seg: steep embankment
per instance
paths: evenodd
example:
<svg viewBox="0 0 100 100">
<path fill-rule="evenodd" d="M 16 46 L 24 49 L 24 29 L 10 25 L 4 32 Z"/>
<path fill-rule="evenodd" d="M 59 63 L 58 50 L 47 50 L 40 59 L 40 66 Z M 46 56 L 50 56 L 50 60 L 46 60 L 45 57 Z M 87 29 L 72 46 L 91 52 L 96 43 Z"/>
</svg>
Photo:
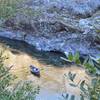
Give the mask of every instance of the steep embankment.
<svg viewBox="0 0 100 100">
<path fill-rule="evenodd" d="M 87 54 L 96 55 L 100 54 L 100 50 L 99 52 L 100 46 L 100 34 L 100 8 L 100 0 L 54 0 L 56 1 L 50 0 L 29 0 L 22 2 L 22 4 L 18 5 L 18 9 L 15 15 L 5 21 L 4 20 L 3 26 L 6 26 L 7 31 L 4 31 L 6 30 L 0 32 L 0 36 L 8 37 L 9 38 L 13 39 L 22 40 L 30 44 L 35 46 L 38 50 L 51 51 L 71 52 L 74 53 L 77 51 L 78 51 L 82 54 Z"/>
</svg>

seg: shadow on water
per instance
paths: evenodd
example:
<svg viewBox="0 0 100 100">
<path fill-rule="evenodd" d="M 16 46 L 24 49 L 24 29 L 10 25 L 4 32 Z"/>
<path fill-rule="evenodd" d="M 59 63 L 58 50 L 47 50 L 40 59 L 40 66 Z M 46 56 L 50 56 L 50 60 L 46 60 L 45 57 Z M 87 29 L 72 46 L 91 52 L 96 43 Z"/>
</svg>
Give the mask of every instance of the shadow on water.
<svg viewBox="0 0 100 100">
<path fill-rule="evenodd" d="M 65 61 L 61 61 L 63 60 L 59 58 L 61 57 L 65 57 L 65 55 L 61 53 L 57 52 L 48 52 L 40 51 L 36 50 L 36 48 L 22 41 L 14 40 L 6 38 L 0 37 L 0 43 L 4 45 L 5 47 L 9 47 L 10 48 L 12 53 L 17 55 L 21 53 L 25 53 L 32 57 L 33 58 L 39 59 L 38 60 L 39 62 L 49 65 L 53 65 L 58 67 L 62 67 L 67 63 Z"/>
</svg>

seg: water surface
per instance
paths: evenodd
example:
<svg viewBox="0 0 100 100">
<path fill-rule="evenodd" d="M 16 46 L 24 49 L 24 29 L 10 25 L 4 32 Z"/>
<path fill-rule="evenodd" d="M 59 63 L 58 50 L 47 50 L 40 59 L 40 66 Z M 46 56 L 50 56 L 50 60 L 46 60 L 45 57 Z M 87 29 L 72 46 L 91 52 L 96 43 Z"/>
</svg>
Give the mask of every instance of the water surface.
<svg viewBox="0 0 100 100">
<path fill-rule="evenodd" d="M 73 73 L 77 73 L 77 75 L 75 81 L 77 83 L 81 80 L 85 80 L 88 82 L 89 82 L 91 78 L 86 74 L 84 69 L 81 67 L 80 67 L 73 65 L 74 66 L 69 65 L 64 61 L 61 59 L 59 58 L 61 57 L 65 57 L 64 55 L 58 52 L 42 52 L 38 51 L 33 47 L 29 45 L 24 42 L 20 41 L 16 41 L 1 37 L 0 40 L 0 48 L 2 49 L 6 48 L 5 53 L 5 54 L 10 58 L 5 61 L 5 64 L 8 66 L 14 65 L 13 66 L 12 70 L 11 68 L 11 73 L 17 76 L 17 79 L 13 82 L 16 83 L 21 80 L 30 80 L 35 84 L 40 86 L 40 92 L 38 96 L 37 95 L 36 100 L 64 100 L 62 96 L 63 93 L 68 93 L 71 95 L 75 95 L 75 100 L 79 100 L 79 97 L 80 91 L 78 88 L 74 88 L 69 85 L 69 81 L 70 82 L 64 75 L 64 74 L 68 74 L 69 70 L 70 71 Z M 34 65 L 35 66 L 41 70 L 41 77 L 39 78 L 31 74 L 30 71 L 29 67 L 30 65 Z M 70 100 L 70 95 L 68 100 Z"/>
</svg>

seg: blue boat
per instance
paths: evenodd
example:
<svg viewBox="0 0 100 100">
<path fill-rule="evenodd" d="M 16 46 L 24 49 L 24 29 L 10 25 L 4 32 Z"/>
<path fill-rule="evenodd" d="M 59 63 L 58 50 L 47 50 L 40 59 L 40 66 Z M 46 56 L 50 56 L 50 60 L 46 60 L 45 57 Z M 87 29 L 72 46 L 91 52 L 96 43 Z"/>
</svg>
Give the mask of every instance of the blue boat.
<svg viewBox="0 0 100 100">
<path fill-rule="evenodd" d="M 31 73 L 35 75 L 36 76 L 40 77 L 40 72 L 39 68 L 34 67 L 36 66 L 30 65 L 30 69 Z"/>
</svg>

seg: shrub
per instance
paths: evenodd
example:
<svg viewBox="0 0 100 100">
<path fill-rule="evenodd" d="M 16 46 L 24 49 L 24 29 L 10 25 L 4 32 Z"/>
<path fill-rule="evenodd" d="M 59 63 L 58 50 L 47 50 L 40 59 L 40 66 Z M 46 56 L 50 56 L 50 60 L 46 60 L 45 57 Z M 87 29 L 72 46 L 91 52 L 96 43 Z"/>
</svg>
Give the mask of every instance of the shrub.
<svg viewBox="0 0 100 100">
<path fill-rule="evenodd" d="M 7 60 L 7 57 L 3 56 L 3 50 L 0 54 L 0 100 L 34 100 L 36 96 L 36 95 L 39 91 L 39 87 L 33 86 L 33 85 L 32 83 L 28 81 L 24 81 L 18 82 L 18 84 L 13 87 L 12 87 L 12 83 L 11 83 L 14 79 L 15 78 L 11 73 L 10 75 L 10 71 L 9 73 L 10 69 L 14 66 L 12 66 L 9 68 L 6 67 L 3 62 L 6 58 Z M 13 89 L 9 89 L 11 86 L 12 88 Z"/>
<path fill-rule="evenodd" d="M 92 79 L 91 85 L 88 85 L 85 81 L 85 80 L 82 81 L 81 79 L 78 83 L 74 83 L 76 82 L 74 81 L 76 76 L 76 74 L 74 74 L 70 72 L 69 72 L 67 76 L 65 73 L 65 77 L 66 77 L 72 82 L 70 83 L 69 84 L 69 85 L 75 88 L 79 88 L 81 92 L 80 95 L 80 100 L 100 100 L 100 77 L 99 76 L 95 78 Z M 65 97 L 64 95 L 65 100 L 67 100 L 68 96 L 68 95 L 67 93 Z"/>
<path fill-rule="evenodd" d="M 66 61 L 71 63 L 72 64 L 83 65 L 88 72 L 92 74 L 96 74 L 96 72 L 98 69 L 99 67 L 100 69 L 99 65 L 100 67 L 100 63 L 97 63 L 99 62 L 91 58 L 92 57 L 88 55 L 85 57 L 81 57 L 79 53 L 80 52 L 76 52 L 74 55 L 70 52 L 67 57 L 67 59 L 62 57 L 60 58 Z M 81 58 L 82 58 L 82 59 L 81 60 Z M 82 60 L 83 60 L 83 61 L 82 62 Z"/>
</svg>

